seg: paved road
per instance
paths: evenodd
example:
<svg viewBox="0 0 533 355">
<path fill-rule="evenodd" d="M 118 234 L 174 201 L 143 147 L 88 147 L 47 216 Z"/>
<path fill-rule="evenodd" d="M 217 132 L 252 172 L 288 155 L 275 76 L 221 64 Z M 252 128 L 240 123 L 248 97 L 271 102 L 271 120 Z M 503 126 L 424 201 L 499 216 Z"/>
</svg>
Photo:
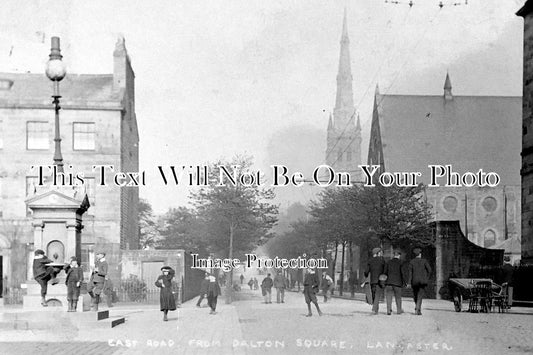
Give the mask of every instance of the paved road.
<svg viewBox="0 0 533 355">
<path fill-rule="evenodd" d="M 162 315 L 157 306 L 117 306 L 111 313 L 127 315 L 126 323 L 112 329 L 85 327 L 77 329 L 70 313 L 67 317 L 60 315 L 53 316 L 49 329 L 33 329 L 30 321 L 28 330 L 2 328 L 0 335 L 0 354 L 57 354 L 258 354 L 411 354 L 415 353 L 448 354 L 533 354 L 533 309 L 514 308 L 510 314 L 475 314 L 454 312 L 451 302 L 426 299 L 423 309 L 423 316 L 415 316 L 413 301 L 404 299 L 405 314 L 386 316 L 383 304 L 379 315 L 372 316 L 368 305 L 359 301 L 334 299 L 326 304 L 320 303 L 324 316 L 305 317 L 307 310 L 301 293 L 288 293 L 284 303 L 263 304 L 259 291 L 242 290 L 239 294 L 239 300 L 230 305 L 225 305 L 222 297 L 219 301 L 218 315 L 209 315 L 209 308 L 196 308 L 194 302 L 187 302 L 176 312 L 171 313 L 169 322 L 162 322 Z M 23 312 L 17 318 L 24 318 Z"/>
</svg>

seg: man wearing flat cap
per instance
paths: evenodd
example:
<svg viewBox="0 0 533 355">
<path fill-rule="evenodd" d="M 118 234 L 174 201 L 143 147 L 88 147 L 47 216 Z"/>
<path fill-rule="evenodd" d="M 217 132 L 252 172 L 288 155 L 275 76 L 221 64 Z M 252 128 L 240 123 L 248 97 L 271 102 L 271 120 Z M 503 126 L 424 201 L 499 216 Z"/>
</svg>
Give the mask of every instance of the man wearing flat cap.
<svg viewBox="0 0 533 355">
<path fill-rule="evenodd" d="M 98 311 L 98 305 L 100 301 L 100 296 L 104 289 L 104 284 L 107 278 L 108 270 L 108 264 L 105 258 L 105 252 L 100 251 L 96 253 L 96 258 L 95 265 L 92 272 L 91 277 L 88 284 L 87 290 L 92 299 L 92 308 L 94 311 Z"/>
<path fill-rule="evenodd" d="M 425 294 L 425 289 L 429 281 L 429 278 L 432 270 L 427 260 L 422 258 L 421 254 L 422 250 L 419 248 L 416 248 L 412 250 L 416 257 L 409 262 L 409 269 L 408 284 L 410 284 L 413 290 L 413 294 L 415 305 L 415 315 L 422 315 L 421 310 L 422 301 Z"/>
<path fill-rule="evenodd" d="M 387 307 L 387 315 L 392 315 L 392 298 L 394 294 L 394 296 L 396 303 L 397 314 L 403 314 L 401 299 L 402 288 L 406 283 L 406 279 L 402 265 L 401 258 L 400 260 L 401 255 L 400 251 L 397 250 L 393 252 L 393 258 L 387 262 L 385 269 L 385 273 L 387 277 L 385 290 Z"/>
<path fill-rule="evenodd" d="M 364 273 L 365 278 L 370 275 L 370 282 L 372 297 L 372 314 L 378 314 L 379 308 L 379 301 L 383 294 L 384 290 L 384 283 L 380 284 L 379 279 L 380 275 L 384 274 L 385 268 L 385 262 L 382 256 L 382 248 L 377 247 L 372 250 L 373 256 L 368 262 L 366 269 Z"/>
<path fill-rule="evenodd" d="M 41 304 L 44 308 L 48 306 L 46 300 L 47 288 L 48 282 L 49 280 L 53 286 L 59 282 L 56 277 L 58 270 L 53 267 L 48 265 L 53 262 L 53 261 L 46 257 L 45 253 L 42 249 L 38 249 L 33 253 L 35 254 L 33 262 L 33 274 L 34 278 L 41 287 Z"/>
</svg>

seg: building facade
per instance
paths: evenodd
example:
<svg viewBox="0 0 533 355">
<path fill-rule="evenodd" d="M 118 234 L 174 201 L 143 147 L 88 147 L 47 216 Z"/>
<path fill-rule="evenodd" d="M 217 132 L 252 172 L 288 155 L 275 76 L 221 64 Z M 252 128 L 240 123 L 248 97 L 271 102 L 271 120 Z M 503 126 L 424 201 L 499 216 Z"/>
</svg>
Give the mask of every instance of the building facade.
<svg viewBox="0 0 533 355">
<path fill-rule="evenodd" d="M 382 172 L 420 172 L 416 182 L 426 184 L 426 200 L 432 206 L 435 221 L 459 221 L 462 232 L 470 241 L 481 247 L 490 248 L 512 238 L 520 239 L 521 206 L 520 201 L 520 143 L 521 97 L 454 96 L 449 75 L 446 75 L 443 96 L 382 95 L 376 89 L 368 155 L 368 164 L 380 166 Z M 478 178 L 480 171 L 485 174 L 496 173 L 500 179 L 496 186 L 490 187 L 485 180 Z M 496 184 L 492 174 L 489 183 Z"/>
<path fill-rule="evenodd" d="M 522 116 L 522 148 L 521 152 L 522 156 L 521 181 L 522 193 L 522 223 L 521 227 L 522 233 L 521 248 L 522 246 L 522 261 L 529 264 L 533 264 L 533 117 L 532 113 L 533 97 L 533 64 L 532 60 L 533 54 L 533 1 L 528 0 L 524 5 L 516 14 L 524 18 L 524 32 L 523 63 L 523 93 Z"/>
<path fill-rule="evenodd" d="M 95 250 L 106 250 L 112 278 L 120 278 L 120 250 L 139 248 L 138 223 L 138 187 L 116 187 L 113 182 L 114 172 L 137 172 L 139 161 L 139 139 L 135 111 L 134 73 L 126 50 L 124 38 L 119 38 L 113 54 L 114 66 L 112 75 L 86 75 L 68 74 L 60 84 L 61 102 L 60 121 L 61 145 L 65 170 L 65 184 L 87 193 L 91 206 L 83 217 L 82 246 L 82 264 L 92 263 Z M 25 201 L 35 195 L 41 187 L 37 166 L 51 166 L 54 149 L 54 109 L 51 98 L 52 92 L 51 81 L 43 74 L 0 73 L 0 233 L 0 253 L 2 257 L 4 284 L 15 287 L 32 276 L 29 263 L 33 255 L 33 236 L 31 232 L 31 212 L 27 207 Z M 109 166 L 105 168 L 105 186 L 101 182 L 100 169 L 92 166 Z M 50 172 L 44 167 L 43 175 L 49 176 Z M 83 182 L 75 177 L 82 174 Z M 63 183 L 60 177 L 57 184 Z"/>
</svg>

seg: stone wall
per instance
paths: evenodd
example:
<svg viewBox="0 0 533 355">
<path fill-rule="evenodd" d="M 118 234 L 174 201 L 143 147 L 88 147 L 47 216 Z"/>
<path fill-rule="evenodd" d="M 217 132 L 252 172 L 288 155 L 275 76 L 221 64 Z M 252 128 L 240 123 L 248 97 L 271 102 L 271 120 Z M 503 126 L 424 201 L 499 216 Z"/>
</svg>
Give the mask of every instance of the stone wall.
<svg viewBox="0 0 533 355">
<path fill-rule="evenodd" d="M 190 254 L 186 253 L 182 250 L 122 250 L 122 279 L 137 278 L 143 281 L 151 287 L 155 280 L 146 276 L 143 271 L 143 263 L 158 262 L 170 266 L 176 270 L 175 281 L 181 285 L 182 296 L 181 300 L 186 301 L 194 297 L 198 296 L 201 282 L 205 275 L 204 271 L 196 269 L 191 269 L 192 261 Z"/>
</svg>

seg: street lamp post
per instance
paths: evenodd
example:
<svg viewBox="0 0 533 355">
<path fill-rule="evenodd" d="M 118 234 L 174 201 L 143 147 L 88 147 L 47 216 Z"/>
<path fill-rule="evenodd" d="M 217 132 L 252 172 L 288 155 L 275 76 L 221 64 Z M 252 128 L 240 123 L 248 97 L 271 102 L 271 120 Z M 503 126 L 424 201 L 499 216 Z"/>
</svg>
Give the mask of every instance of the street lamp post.
<svg viewBox="0 0 533 355">
<path fill-rule="evenodd" d="M 60 48 L 60 37 L 51 37 L 51 51 L 49 56 L 49 60 L 46 65 L 46 75 L 53 83 L 53 94 L 52 96 L 55 109 L 55 135 L 54 140 L 55 144 L 54 159 L 54 165 L 56 165 L 59 172 L 64 172 L 63 167 L 63 160 L 61 152 L 61 142 L 59 120 L 59 111 L 61 108 L 59 104 L 61 97 L 59 91 L 59 82 L 66 76 L 66 69 L 62 59 Z"/>
</svg>

